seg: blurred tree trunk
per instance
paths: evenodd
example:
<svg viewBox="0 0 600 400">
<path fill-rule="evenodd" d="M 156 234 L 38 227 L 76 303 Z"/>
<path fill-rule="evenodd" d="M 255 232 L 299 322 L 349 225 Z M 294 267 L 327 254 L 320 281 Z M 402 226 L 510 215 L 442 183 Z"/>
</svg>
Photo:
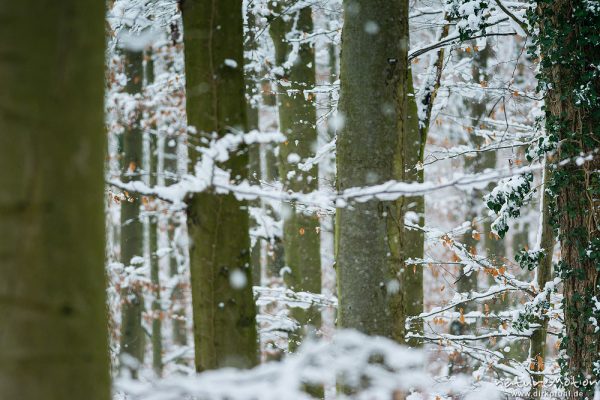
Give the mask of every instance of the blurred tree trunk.
<svg viewBox="0 0 600 400">
<path fill-rule="evenodd" d="M 184 346 L 188 344 L 188 334 L 186 321 L 185 304 L 185 294 L 183 288 L 183 283 L 182 274 L 179 268 L 179 249 L 176 240 L 176 230 L 181 229 L 178 216 L 173 214 L 167 223 L 167 236 L 170 248 L 169 261 L 169 274 L 171 278 L 176 277 L 173 288 L 170 295 L 172 306 L 172 333 L 173 343 L 179 346 Z"/>
<path fill-rule="evenodd" d="M 144 347 L 145 339 L 142 324 L 142 314 L 144 306 L 140 285 L 135 279 L 122 289 L 121 332 L 120 348 L 121 354 L 121 371 L 127 368 L 133 377 L 137 377 L 137 371 L 144 358 Z M 131 267 L 138 268 L 145 264 L 135 259 L 143 256 L 143 224 L 140 217 L 140 211 L 141 199 L 132 194 L 125 192 L 126 199 L 121 201 L 121 233 L 120 237 L 121 261 L 125 268 Z M 123 134 L 123 139 L 121 162 L 122 182 L 141 180 L 143 149 L 143 132 L 141 126 L 142 111 L 139 105 L 135 108 L 133 117 Z M 123 50 L 125 73 L 127 80 L 126 91 L 132 96 L 138 96 L 137 102 L 142 91 L 143 83 L 143 60 L 144 56 L 142 51 Z"/>
<path fill-rule="evenodd" d="M 552 281 L 552 262 L 554 246 L 554 235 L 550 219 L 551 216 L 550 209 L 551 196 L 546 189 L 550 179 L 550 171 L 546 165 L 543 172 L 543 185 L 540 189 L 541 195 L 540 215 L 541 233 L 539 240 L 538 249 L 544 251 L 544 256 L 539 263 L 536 272 L 536 282 L 539 290 L 543 290 L 547 282 Z M 540 398 L 544 377 L 540 374 L 544 372 L 548 318 L 537 321 L 541 326 L 532 333 L 529 350 L 530 368 L 531 372 L 534 372 L 533 378 L 534 384 L 531 390 L 530 398 Z M 551 301 L 548 297 L 547 301 Z"/>
<path fill-rule="evenodd" d="M 282 73 L 278 75 L 278 104 L 280 131 L 287 137 L 287 141 L 279 145 L 279 174 L 285 188 L 292 191 L 309 193 L 318 189 L 318 168 L 315 164 L 310 170 L 304 171 L 298 168 L 295 158 L 303 160 L 313 155 L 317 144 L 316 111 L 313 93 L 304 93 L 316 86 L 314 48 L 308 43 L 300 43 L 296 53 L 293 45 L 287 41 L 286 36 L 294 31 L 310 34 L 313 30 L 312 11 L 310 6 L 304 7 L 290 15 L 281 15 L 292 4 L 287 1 L 281 1 L 273 4 L 272 10 L 275 14 L 270 23 L 270 34 L 274 42 L 276 66 L 280 68 Z M 285 264 L 289 269 L 284 276 L 287 287 L 295 291 L 304 291 L 314 293 L 321 293 L 320 223 L 317 214 L 309 214 L 292 204 L 283 203 L 283 237 Z M 315 334 L 321 323 L 321 317 L 319 307 L 312 307 L 308 309 L 296 308 L 291 309 L 291 316 L 299 322 L 301 331 L 290 336 L 290 349 L 295 349 L 300 342 L 302 336 Z"/>
<path fill-rule="evenodd" d="M 173 343 L 178 346 L 186 346 L 188 343 L 188 330 L 186 320 L 186 298 L 184 290 L 185 282 L 185 277 L 183 273 L 180 269 L 181 261 L 180 249 L 177 241 L 177 232 L 182 229 L 181 216 L 175 213 L 171 214 L 166 222 L 166 232 L 170 250 L 169 255 L 169 275 L 173 284 L 172 289 L 170 293 L 171 309 L 172 314 L 171 319 L 171 327 Z M 168 166 L 165 161 L 165 168 Z"/>
<path fill-rule="evenodd" d="M 250 264 L 249 222 L 246 202 L 237 200 L 233 194 L 219 194 L 208 191 L 192 195 L 187 201 L 187 221 L 190 244 L 190 260 L 196 365 L 198 371 L 223 367 L 252 367 L 258 362 L 258 347 L 255 306 L 253 297 Z M 182 3 L 186 80 L 186 93 L 188 124 L 196 128 L 198 135 L 190 138 L 191 145 L 203 146 L 201 139 L 210 139 L 214 133 L 219 137 L 234 130 L 246 131 L 247 123 L 243 69 L 243 25 L 241 0 L 216 1 L 206 0 L 187 0 Z M 231 171 L 231 177 L 247 178 L 248 153 L 233 153 L 223 167 Z M 191 151 L 192 169 L 198 160 L 198 151 Z"/>
<path fill-rule="evenodd" d="M 466 197 L 467 199 L 465 220 L 471 224 L 469 229 L 465 232 L 462 241 L 469 253 L 477 256 L 479 243 L 483 237 L 482 232 L 487 228 L 478 221 L 481 217 L 483 210 L 482 198 L 486 190 L 473 189 Z M 467 112 L 467 119 L 471 121 L 467 124 L 469 132 L 469 145 L 476 149 L 485 144 L 484 139 L 472 133 L 480 127 L 480 120 L 486 117 L 488 100 L 484 97 L 480 99 L 470 98 L 465 98 L 463 102 Z M 489 45 L 483 49 L 472 53 L 467 53 L 465 57 L 472 57 L 472 80 L 476 84 L 487 80 L 487 65 L 491 50 Z M 482 172 L 487 168 L 495 168 L 496 154 L 492 152 L 486 152 L 467 156 L 464 161 L 464 168 L 467 173 L 474 174 Z M 456 309 L 461 315 L 460 319 L 452 321 L 450 329 L 453 335 L 462 335 L 476 331 L 477 327 L 477 321 L 473 326 L 469 326 L 462 315 L 472 311 L 476 311 L 478 306 L 476 302 L 467 302 Z M 459 276 L 456 286 L 457 293 L 465 293 L 476 292 L 478 288 L 478 272 L 472 272 L 469 276 L 463 275 L 463 268 L 461 264 Z M 450 370 L 453 374 L 469 372 L 468 360 L 456 352 L 452 357 Z M 489 238 L 484 240 L 485 245 L 493 243 L 494 237 L 490 234 Z M 470 47 L 475 48 L 475 43 Z"/>
<path fill-rule="evenodd" d="M 404 0 L 356 0 L 344 2 L 344 26 L 342 35 L 341 78 L 341 94 L 338 112 L 345 122 L 337 138 L 337 189 L 341 191 L 353 187 L 362 187 L 404 178 L 403 133 L 408 113 L 409 73 L 407 54 L 408 46 L 408 2 Z M 373 199 L 365 202 L 355 203 L 338 210 L 336 217 L 336 260 L 339 304 L 338 323 L 342 328 L 353 328 L 368 334 L 385 336 L 400 341 L 404 340 L 405 330 L 402 315 L 402 295 L 405 288 L 401 287 L 401 271 L 404 266 L 404 219 L 401 200 L 387 201 Z"/>
<path fill-rule="evenodd" d="M 405 181 L 424 183 L 424 160 L 425 150 L 434 104 L 440 85 L 444 61 L 445 48 L 441 48 L 427 72 L 420 101 L 417 105 L 413 83 L 412 69 L 409 76 L 408 118 L 409 122 L 406 126 L 404 153 L 405 163 Z M 402 278 L 408 292 L 406 297 L 412 300 L 403 301 L 405 318 L 419 315 L 423 310 L 423 301 L 424 297 L 423 288 L 423 263 L 405 267 Z M 424 258 L 425 235 L 423 230 L 417 229 L 405 229 L 406 241 L 405 258 L 416 260 Z M 410 223 L 420 228 L 425 228 L 425 197 L 421 196 L 406 197 L 405 212 Z M 418 333 L 423 333 L 423 321 L 418 319 L 411 326 L 411 330 Z M 440 28 L 439 39 L 443 40 L 449 33 L 449 23 Z M 420 345 L 419 341 L 411 340 L 407 343 L 412 346 Z M 424 111 L 423 120 L 419 120 L 419 107 Z"/>
<path fill-rule="evenodd" d="M 424 172 L 422 167 L 426 137 L 420 129 L 417 106 L 412 79 L 412 72 L 410 70 L 408 88 L 409 92 L 408 103 L 407 123 L 404 125 L 405 143 L 403 156 L 405 164 L 405 182 L 413 182 L 424 183 Z M 405 258 L 413 260 L 422 260 L 424 256 L 425 235 L 423 230 L 425 223 L 425 200 L 424 195 L 418 196 L 409 196 L 404 199 L 406 220 L 418 228 L 405 228 Z M 400 280 L 403 291 L 403 314 L 404 320 L 418 315 L 423 312 L 423 264 L 409 264 L 404 267 Z M 411 330 L 416 333 L 422 333 L 423 327 L 423 320 L 416 320 L 411 326 Z M 408 344 L 415 346 L 419 345 L 419 340 L 408 340 Z"/>
<path fill-rule="evenodd" d="M 245 57 L 244 68 L 244 73 L 246 93 L 246 110 L 248 131 L 259 130 L 259 103 L 257 98 L 259 73 L 254 69 L 248 68 L 248 65 L 252 63 L 254 56 L 258 49 L 256 34 L 257 29 L 255 12 L 249 3 L 245 5 L 246 18 L 244 52 Z M 261 177 L 260 143 L 256 143 L 248 146 L 249 161 L 248 166 L 248 174 L 250 182 L 254 184 L 260 184 Z M 262 238 L 255 238 L 250 250 L 251 254 L 252 282 L 254 286 L 260 286 L 261 282 L 261 252 Z M 256 199 L 249 202 L 249 205 L 254 208 L 261 208 L 261 199 Z M 253 229 L 259 224 L 251 218 L 250 223 L 250 228 Z"/>
<path fill-rule="evenodd" d="M 264 277 L 277 279 L 281 276 L 280 271 L 285 266 L 284 253 L 284 247 L 281 237 L 275 237 L 265 243 L 263 257 L 265 270 Z M 261 144 L 262 160 L 261 164 L 262 172 L 262 178 L 267 182 L 273 182 L 279 179 L 278 160 L 274 153 L 279 144 L 276 143 Z M 272 88 L 272 84 L 268 79 L 264 79 L 261 83 L 261 97 L 263 106 L 269 109 L 266 113 L 276 114 L 277 100 L 277 94 Z M 262 205 L 266 210 L 266 212 L 276 220 L 282 217 L 273 208 L 264 201 Z M 278 122 L 275 118 L 270 125 L 266 127 L 266 131 L 274 131 L 278 130 Z"/>
<path fill-rule="evenodd" d="M 170 249 L 169 256 L 169 274 L 171 278 L 175 278 L 174 285 L 170 294 L 173 315 L 171 320 L 172 326 L 172 335 L 173 341 L 176 345 L 183 346 L 187 345 L 187 326 L 186 326 L 184 282 L 182 274 L 179 270 L 180 261 L 179 252 L 179 247 L 176 241 L 176 232 L 181 229 L 181 217 L 178 212 L 170 212 L 166 222 L 166 234 Z M 178 134 L 166 132 L 164 137 L 162 154 L 163 160 L 163 168 L 164 184 L 167 186 L 177 183 L 179 179 L 178 157 L 179 139 Z M 173 63 L 169 61 L 168 66 L 169 69 L 173 68 Z M 173 46 L 178 46 L 178 44 L 173 44 Z"/>
<path fill-rule="evenodd" d="M 62 1 L 26 0 L 20 2 L 2 1 L 0 7 L 0 31 L 5 39 L 0 42 L 0 83 L 0 214 L 0 396 L 4 399 L 33 400 L 60 400 L 69 399 L 110 400 L 110 389 L 104 263 L 103 169 L 106 135 L 103 122 L 104 58 L 104 2 L 69 0 Z"/>
<path fill-rule="evenodd" d="M 162 376 L 162 318 L 163 312 L 161 304 L 161 289 L 158 251 L 159 207 L 159 199 L 152 199 L 145 205 L 148 216 L 148 227 L 149 231 L 148 235 L 150 259 L 150 276 L 153 295 L 153 299 L 151 307 L 152 325 L 151 337 L 152 343 L 152 363 L 153 369 L 158 376 Z M 158 133 L 156 127 L 156 123 L 151 122 L 150 126 L 149 141 L 150 139 L 149 154 L 150 165 L 148 169 L 149 173 L 148 183 L 151 188 L 158 184 L 158 176 L 163 172 L 159 170 L 158 162 L 159 158 Z M 152 47 L 145 52 L 145 85 L 151 85 L 154 81 L 154 65 Z M 150 113 L 146 111 L 145 119 L 151 121 L 154 119 L 149 115 L 156 110 L 150 110 Z"/>
</svg>

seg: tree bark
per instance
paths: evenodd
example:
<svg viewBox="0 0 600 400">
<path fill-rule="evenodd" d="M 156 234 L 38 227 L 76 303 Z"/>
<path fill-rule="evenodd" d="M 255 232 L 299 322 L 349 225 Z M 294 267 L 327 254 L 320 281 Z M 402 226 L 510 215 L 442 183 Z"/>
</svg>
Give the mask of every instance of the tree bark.
<svg viewBox="0 0 600 400">
<path fill-rule="evenodd" d="M 391 180 L 402 180 L 404 176 L 403 147 L 403 132 L 407 117 L 408 73 L 408 3 L 404 0 L 351 0 L 344 2 L 344 26 L 342 35 L 340 115 L 345 119 L 344 127 L 339 131 L 337 145 L 337 190 L 343 190 L 348 188 L 378 184 Z M 404 224 L 401 201 L 385 201 L 374 199 L 363 203 L 355 203 L 339 209 L 336 216 L 336 259 L 339 305 L 338 324 L 345 328 L 353 328 L 368 334 L 385 336 L 403 342 L 405 331 L 403 321 L 399 319 L 402 303 L 401 271 L 404 266 L 403 241 Z"/>
<path fill-rule="evenodd" d="M 190 241 L 190 260 L 196 365 L 198 371 L 223 367 L 252 367 L 258 362 L 258 348 L 255 306 L 251 286 L 249 220 L 245 202 L 239 201 L 231 194 L 218 194 L 211 191 L 190 196 L 187 202 L 187 222 Z M 243 69 L 243 28 L 241 0 L 216 1 L 204 0 L 187 0 L 182 4 L 186 79 L 186 104 L 189 125 L 197 128 L 198 136 L 189 141 L 194 145 L 203 145 L 199 138 L 210 139 L 213 133 L 222 136 L 233 129 L 245 131 L 247 126 Z M 231 170 L 231 177 L 247 178 L 248 155 L 237 152 L 222 167 Z M 231 285 L 232 273 L 245 278 L 245 285 Z M 198 151 L 191 151 L 192 168 L 198 160 Z"/>
<path fill-rule="evenodd" d="M 561 361 L 563 377 L 572 377 L 579 382 L 589 376 L 598 379 L 599 375 L 594 369 L 594 363 L 599 361 L 600 340 L 589 318 L 599 318 L 594 304 L 600 292 L 598 285 L 598 261 L 600 257 L 600 180 L 597 172 L 600 168 L 600 158 L 597 153 L 600 121 L 598 102 L 589 101 L 600 94 L 600 79 L 595 69 L 600 62 L 600 46 L 597 39 L 597 28 L 600 24 L 600 17 L 597 13 L 589 12 L 582 2 L 571 0 L 560 0 L 552 2 L 539 2 L 537 12 L 540 30 L 540 47 L 542 80 L 549 85 L 545 98 L 546 126 L 547 135 L 555 135 L 559 140 L 557 155 L 559 161 L 570 160 L 555 166 L 550 187 L 556 197 L 557 204 L 555 217 L 558 222 L 561 257 L 556 273 L 563 278 L 564 290 L 564 308 L 566 333 L 560 344 L 566 355 Z M 593 397 L 593 385 L 586 385 L 586 396 Z M 581 155 L 591 155 L 591 159 L 580 162 L 574 161 Z M 570 397 L 576 398 L 575 390 L 571 390 Z"/>
<path fill-rule="evenodd" d="M 297 192 L 310 192 L 318 189 L 318 166 L 314 166 L 308 171 L 301 171 L 290 158 L 297 156 L 304 160 L 312 155 L 317 144 L 316 113 L 313 94 L 304 92 L 315 87 L 316 78 L 314 48 L 307 43 L 301 43 L 293 60 L 294 46 L 287 41 L 286 35 L 295 30 L 309 35 L 313 30 L 312 12 L 311 7 L 305 7 L 290 15 L 281 15 L 291 5 L 286 1 L 277 3 L 273 8 L 276 17 L 270 22 L 270 34 L 274 43 L 276 65 L 282 68 L 283 74 L 278 77 L 278 104 L 280 131 L 287 136 L 287 141 L 279 145 L 279 173 L 285 188 Z M 291 290 L 321 293 L 320 223 L 317 214 L 307 214 L 300 208 L 288 203 L 283 205 L 283 237 L 285 264 L 290 270 L 284 274 L 285 283 Z M 290 348 L 295 350 L 304 335 L 314 334 L 322 322 L 319 307 L 312 307 L 308 309 L 296 308 L 291 309 L 291 316 L 299 322 L 300 330 L 290 337 Z"/>
<path fill-rule="evenodd" d="M 121 362 L 120 367 L 121 371 L 127 369 L 133 377 L 137 377 L 137 370 L 144 358 L 144 347 L 145 339 L 142 324 L 142 313 L 144 309 L 144 304 L 140 285 L 134 281 L 122 289 L 121 329 L 120 352 Z M 121 263 L 126 267 L 139 267 L 144 264 L 132 264 L 133 258 L 143 256 L 144 227 L 140 217 L 141 199 L 132 194 L 125 193 L 126 198 L 121 203 L 121 233 L 120 237 L 121 257 Z M 134 112 L 135 116 L 123 134 L 122 143 L 121 171 L 123 182 L 135 181 L 141 178 L 143 151 L 143 132 L 141 127 L 142 109 L 138 106 Z M 125 73 L 127 77 L 126 92 L 134 96 L 141 95 L 143 84 L 143 51 L 124 50 Z M 122 357 L 132 357 L 136 362 L 126 360 Z"/>
<path fill-rule="evenodd" d="M 404 149 L 405 171 L 405 181 L 423 183 L 424 179 L 424 172 L 422 167 L 426 136 L 421 134 L 417 107 L 412 80 L 412 70 L 409 74 L 408 91 L 409 89 L 407 122 L 405 126 L 405 144 Z M 422 260 L 424 256 L 425 235 L 423 229 L 425 225 L 425 197 L 421 196 L 410 196 L 405 198 L 405 213 L 412 218 L 407 218 L 412 225 L 416 225 L 419 228 L 405 229 L 406 244 L 405 255 L 407 259 Z M 403 289 L 403 312 L 400 318 L 405 321 L 409 317 L 415 317 L 423 312 L 423 264 L 406 265 L 401 275 L 401 285 Z M 417 319 L 411 327 L 412 332 L 423 333 L 423 320 Z M 412 346 L 419 346 L 420 342 L 416 340 L 408 340 L 407 343 Z"/>
<path fill-rule="evenodd" d="M 110 400 L 110 388 L 104 265 L 103 167 L 106 138 L 103 121 L 104 35 L 104 5 L 102 1 L 67 0 L 63 1 L 26 0 L 20 2 L 0 1 L 0 31 L 5 40 L 0 41 L 0 83 L 0 217 L 0 388 L 1 398 L 25 400 L 61 400 L 69 398 L 97 400 Z"/>
</svg>

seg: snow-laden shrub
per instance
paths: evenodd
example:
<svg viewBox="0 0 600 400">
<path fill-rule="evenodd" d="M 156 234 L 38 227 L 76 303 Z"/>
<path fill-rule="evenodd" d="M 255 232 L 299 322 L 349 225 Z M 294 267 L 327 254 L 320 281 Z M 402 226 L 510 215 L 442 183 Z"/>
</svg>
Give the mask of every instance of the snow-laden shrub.
<svg viewBox="0 0 600 400">
<path fill-rule="evenodd" d="M 486 195 L 484 199 L 488 208 L 493 211 L 497 216 L 491 226 L 494 233 L 503 238 L 508 230 L 508 224 L 509 220 L 520 216 L 521 208 L 524 205 L 531 199 L 531 184 L 533 180 L 533 174 L 527 173 L 522 175 L 506 179 L 502 179 L 490 194 Z"/>
<path fill-rule="evenodd" d="M 367 336 L 354 330 L 343 330 L 337 332 L 331 341 L 323 341 L 306 340 L 297 353 L 290 355 L 279 362 L 267 362 L 247 371 L 228 368 L 205 372 L 194 376 L 175 376 L 149 382 L 121 379 L 116 382 L 115 400 L 178 400 L 183 399 L 206 400 L 297 400 L 314 398 L 305 391 L 308 386 L 324 386 L 335 390 L 336 384 L 344 387 L 343 393 L 335 393 L 335 399 L 350 399 L 389 400 L 395 398 L 421 399 L 456 394 L 485 390 L 486 396 L 490 394 L 490 384 L 481 383 L 476 387 L 464 377 L 457 377 L 454 381 L 436 382 L 425 372 L 426 354 L 423 350 L 410 349 L 385 338 Z"/>
</svg>

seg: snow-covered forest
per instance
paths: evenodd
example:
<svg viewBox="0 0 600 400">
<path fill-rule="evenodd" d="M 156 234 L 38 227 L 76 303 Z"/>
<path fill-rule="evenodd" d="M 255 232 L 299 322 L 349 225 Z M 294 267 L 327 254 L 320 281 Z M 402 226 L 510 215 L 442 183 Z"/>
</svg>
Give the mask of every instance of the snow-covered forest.
<svg viewBox="0 0 600 400">
<path fill-rule="evenodd" d="M 0 363 L 0 400 L 289 400 L 312 399 L 418 400 L 431 399 L 600 399 L 600 1 L 583 0 L 0 0 Z"/>
</svg>

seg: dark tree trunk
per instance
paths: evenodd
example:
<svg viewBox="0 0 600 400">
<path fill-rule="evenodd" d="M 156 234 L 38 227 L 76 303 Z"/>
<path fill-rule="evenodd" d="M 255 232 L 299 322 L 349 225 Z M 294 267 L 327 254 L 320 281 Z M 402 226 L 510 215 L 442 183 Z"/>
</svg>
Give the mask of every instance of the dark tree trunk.
<svg viewBox="0 0 600 400">
<path fill-rule="evenodd" d="M 600 182 L 598 174 L 600 167 L 600 157 L 598 150 L 600 139 L 600 107 L 597 99 L 600 94 L 600 78 L 596 67 L 600 64 L 600 44 L 597 38 L 600 25 L 600 16 L 588 10 L 585 2 L 572 0 L 541 1 L 537 8 L 540 30 L 540 51 L 542 67 L 542 80 L 550 85 L 545 98 L 546 132 L 549 137 L 555 136 L 559 141 L 557 154 L 554 158 L 554 171 L 549 186 L 556 198 L 557 205 L 555 216 L 558 223 L 561 257 L 557 272 L 564 280 L 564 305 L 566 333 L 561 345 L 567 354 L 562 361 L 563 376 L 582 380 L 589 376 L 597 379 L 600 375 L 594 365 L 600 358 L 600 337 L 590 320 L 599 318 L 600 312 L 595 310 L 595 300 L 600 293 L 598 286 L 600 259 Z M 593 386 L 589 385 L 587 396 L 593 397 Z M 591 156 L 588 160 L 576 160 L 582 155 Z M 571 390 L 571 398 L 578 398 Z M 560 164 L 556 162 L 567 160 Z"/>
<path fill-rule="evenodd" d="M 106 139 L 103 120 L 104 58 L 104 2 L 98 1 L 63 0 L 0 1 L 0 55 L 0 228 L 0 395 L 1 399 L 30 400 L 55 400 L 74 399 L 107 400 L 111 399 L 107 331 L 103 200 L 104 184 L 103 168 Z"/>
<path fill-rule="evenodd" d="M 220 194 L 209 191 L 191 196 L 187 202 L 187 222 L 190 245 L 190 260 L 196 365 L 198 371 L 223 367 L 252 367 L 258 362 L 258 347 L 255 304 L 253 298 L 250 259 L 249 221 L 246 202 L 237 200 L 233 194 Z M 191 137 L 190 142 L 197 147 L 205 145 L 201 139 L 210 140 L 213 134 L 222 136 L 234 130 L 246 132 L 247 124 L 243 70 L 243 25 L 241 0 L 185 0 L 182 7 L 183 19 L 186 80 L 186 106 L 189 125 L 196 128 L 198 135 Z M 248 175 L 248 152 L 234 153 L 222 167 L 231 171 L 231 176 L 245 179 Z M 192 169 L 198 160 L 198 151 L 191 151 Z M 244 284 L 231 284 L 242 279 Z"/>
</svg>

